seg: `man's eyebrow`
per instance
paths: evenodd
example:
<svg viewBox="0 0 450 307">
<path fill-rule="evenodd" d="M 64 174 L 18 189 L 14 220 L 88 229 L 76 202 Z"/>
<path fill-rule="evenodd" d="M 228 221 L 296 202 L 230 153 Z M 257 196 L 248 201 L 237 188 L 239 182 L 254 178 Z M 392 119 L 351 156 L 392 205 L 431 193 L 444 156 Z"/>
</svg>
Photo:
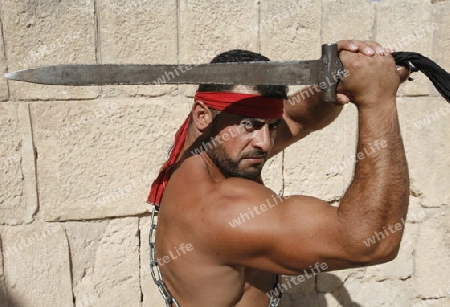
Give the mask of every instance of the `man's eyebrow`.
<svg viewBox="0 0 450 307">
<path fill-rule="evenodd" d="M 263 119 L 259 118 L 255 118 L 243 117 L 243 119 L 246 119 L 260 123 L 266 123 L 267 121 Z M 280 122 L 284 119 L 280 118 L 277 118 L 275 122 L 271 123 L 272 124 L 277 124 L 282 123 Z"/>
<path fill-rule="evenodd" d="M 239 120 L 247 120 L 252 122 L 253 123 L 262 124 L 262 125 L 266 123 L 266 121 L 260 118 L 250 117 L 243 116 L 239 116 Z"/>
<path fill-rule="evenodd" d="M 252 121 L 257 122 L 263 124 L 267 121 L 264 120 L 259 118 L 248 118 Z"/>
<path fill-rule="evenodd" d="M 283 119 L 282 118 L 278 118 L 276 121 L 270 124 L 269 125 L 269 126 L 274 127 L 279 126 L 282 122 Z"/>
<path fill-rule="evenodd" d="M 245 119 L 250 121 L 254 123 L 254 124 L 263 125 L 267 123 L 267 121 L 263 119 L 259 118 L 246 117 L 242 117 L 242 119 Z M 269 126 L 274 127 L 272 126 L 277 126 L 281 124 L 283 120 L 283 118 L 277 118 L 275 122 L 271 123 L 268 123 Z"/>
<path fill-rule="evenodd" d="M 272 124 L 279 125 L 282 123 L 283 119 L 284 118 L 279 118 Z"/>
</svg>

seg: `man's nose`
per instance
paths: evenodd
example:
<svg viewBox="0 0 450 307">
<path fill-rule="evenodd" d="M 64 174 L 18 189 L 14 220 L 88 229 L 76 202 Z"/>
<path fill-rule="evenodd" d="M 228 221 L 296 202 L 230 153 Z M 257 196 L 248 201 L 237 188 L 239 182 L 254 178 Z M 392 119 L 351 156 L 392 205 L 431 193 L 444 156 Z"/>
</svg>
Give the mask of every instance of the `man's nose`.
<svg viewBox="0 0 450 307">
<path fill-rule="evenodd" d="M 267 152 L 270 151 L 272 145 L 272 141 L 271 134 L 269 127 L 266 123 L 264 126 L 259 129 L 255 129 L 253 132 L 252 139 L 252 143 L 253 147 L 254 147 Z"/>
</svg>

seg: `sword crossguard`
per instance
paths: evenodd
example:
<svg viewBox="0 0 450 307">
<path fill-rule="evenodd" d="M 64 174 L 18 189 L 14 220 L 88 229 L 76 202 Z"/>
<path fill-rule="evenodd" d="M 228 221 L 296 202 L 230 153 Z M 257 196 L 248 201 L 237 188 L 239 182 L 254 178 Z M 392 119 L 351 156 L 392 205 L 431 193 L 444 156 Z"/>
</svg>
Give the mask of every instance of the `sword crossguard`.
<svg viewBox="0 0 450 307">
<path fill-rule="evenodd" d="M 329 44 L 322 44 L 322 56 L 319 61 L 320 63 L 319 79 L 316 85 L 320 88 L 322 101 L 326 102 L 335 103 L 337 102 L 337 88 L 338 84 L 342 79 L 345 73 L 343 65 L 338 56 L 337 44 L 333 43 Z"/>
</svg>

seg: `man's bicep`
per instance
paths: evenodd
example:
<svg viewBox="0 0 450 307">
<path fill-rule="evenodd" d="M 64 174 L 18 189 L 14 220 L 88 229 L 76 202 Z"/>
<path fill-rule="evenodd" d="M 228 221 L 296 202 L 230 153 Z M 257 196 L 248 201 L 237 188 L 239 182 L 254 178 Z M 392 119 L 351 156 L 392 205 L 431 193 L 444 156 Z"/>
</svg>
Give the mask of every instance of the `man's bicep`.
<svg viewBox="0 0 450 307">
<path fill-rule="evenodd" d="M 300 274 L 312 264 L 321 263 L 329 269 L 339 269 L 357 266 L 349 261 L 349 252 L 344 248 L 346 239 L 342 237 L 342 226 L 337 213 L 337 209 L 318 199 L 312 197 L 296 196 L 285 199 L 272 194 L 265 201 L 253 202 L 244 205 L 235 203 L 228 206 L 233 206 L 232 210 L 227 210 L 226 217 L 220 216 L 214 223 L 223 223 L 217 227 L 219 241 L 213 243 L 226 264 L 252 267 L 280 274 Z"/>
<path fill-rule="evenodd" d="M 348 225 L 343 223 L 338 214 L 338 209 L 321 200 L 313 197 L 301 196 L 293 196 L 285 203 L 285 207 L 280 207 L 278 211 L 274 215 L 275 222 L 269 231 L 276 233 L 276 237 L 269 241 L 274 247 L 265 251 L 266 256 L 275 263 L 280 264 L 285 271 L 279 273 L 288 274 L 302 274 L 304 270 L 308 270 L 317 263 L 322 264 L 329 270 L 342 269 L 360 265 L 352 262 L 352 249 L 347 236 L 349 232 Z"/>
</svg>

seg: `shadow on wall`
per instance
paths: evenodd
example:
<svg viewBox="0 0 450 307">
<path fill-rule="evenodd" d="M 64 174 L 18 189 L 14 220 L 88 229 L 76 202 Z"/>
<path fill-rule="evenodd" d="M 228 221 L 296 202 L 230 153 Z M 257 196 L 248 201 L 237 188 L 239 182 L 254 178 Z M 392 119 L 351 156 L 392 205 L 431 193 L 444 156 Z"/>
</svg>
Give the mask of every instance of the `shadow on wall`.
<svg viewBox="0 0 450 307">
<path fill-rule="evenodd" d="M 20 307 L 20 306 L 11 302 L 8 303 L 8 297 L 6 293 L 4 293 L 4 288 L 0 288 L 0 307 Z"/>
<path fill-rule="evenodd" d="M 351 297 L 344 285 L 344 282 L 338 277 L 330 273 L 325 273 L 326 277 L 326 284 L 336 290 L 324 293 L 303 294 L 304 290 L 301 285 L 296 286 L 292 287 L 291 293 L 287 293 L 283 294 L 282 307 L 296 307 L 300 306 L 323 307 L 327 307 L 336 306 L 336 302 L 339 303 L 339 306 L 352 307 L 364 307 L 358 303 L 353 302 Z M 329 301 L 330 295 L 334 297 L 335 301 L 331 303 L 327 301 L 327 296 Z"/>
<path fill-rule="evenodd" d="M 9 294 L 5 293 L 5 287 L 0 287 L 0 307 L 26 307 L 21 303 L 20 302 L 20 298 L 15 298 L 7 295 Z M 31 307 L 33 306 L 28 306 Z"/>
</svg>

